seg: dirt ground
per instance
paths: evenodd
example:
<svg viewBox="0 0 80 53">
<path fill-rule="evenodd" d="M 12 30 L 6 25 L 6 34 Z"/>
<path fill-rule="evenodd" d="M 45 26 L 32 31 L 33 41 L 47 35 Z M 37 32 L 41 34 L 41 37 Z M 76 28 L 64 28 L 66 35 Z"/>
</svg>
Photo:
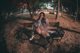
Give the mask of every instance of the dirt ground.
<svg viewBox="0 0 80 53">
<path fill-rule="evenodd" d="M 22 27 L 24 26 L 17 22 L 18 20 L 11 21 L 6 24 L 5 29 L 5 35 L 4 36 L 6 41 L 7 47 L 10 53 L 80 53 L 80 26 L 79 22 L 77 22 L 73 20 L 70 18 L 68 17 L 70 16 L 66 16 L 68 15 L 63 13 L 62 16 L 57 19 L 57 21 L 61 22 L 60 23 L 60 27 L 62 27 L 62 28 L 65 32 L 65 33 L 61 40 L 57 41 L 58 40 L 54 40 L 49 46 L 48 49 L 44 49 L 44 48 L 34 44 L 32 44 L 27 40 L 16 40 L 15 36 L 16 38 L 16 35 L 15 34 L 17 30 L 21 27 Z M 55 19 L 55 15 L 47 14 L 46 15 L 46 16 L 49 20 L 50 22 L 54 22 L 55 21 L 54 17 Z M 35 17 L 37 17 L 36 15 Z"/>
</svg>

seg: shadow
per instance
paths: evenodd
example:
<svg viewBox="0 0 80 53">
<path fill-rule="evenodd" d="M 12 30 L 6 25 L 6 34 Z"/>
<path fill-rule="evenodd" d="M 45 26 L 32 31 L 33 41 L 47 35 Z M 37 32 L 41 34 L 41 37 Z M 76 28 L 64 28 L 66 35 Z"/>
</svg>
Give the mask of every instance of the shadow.
<svg viewBox="0 0 80 53">
<path fill-rule="evenodd" d="M 16 35 L 16 39 L 18 40 L 23 39 L 27 39 L 25 40 L 29 39 L 32 35 L 32 30 L 31 30 L 24 28 L 19 28 L 19 30 L 17 30 Z M 26 35 L 23 35 L 24 34 Z M 25 38 L 22 38 L 23 37 Z M 27 37 L 28 38 L 26 38 L 26 37 Z"/>
<path fill-rule="evenodd" d="M 47 44 L 40 44 L 39 42 L 35 42 L 35 40 L 30 41 L 31 44 L 39 46 L 44 48 L 45 50 L 47 48 Z"/>
<path fill-rule="evenodd" d="M 0 14 L 0 53 L 9 53 L 7 48 L 6 41 L 4 37 L 4 36 L 5 32 L 4 34 L 5 24 L 5 20 L 4 16 L 1 16 Z"/>
<path fill-rule="evenodd" d="M 5 28 L 3 27 L 3 28 L 2 27 L 0 27 L 0 53 L 10 53 L 8 52 L 7 45 L 6 45 L 6 41 L 4 37 L 4 29 L 3 28 Z M 2 25 L 1 25 L 2 26 Z M 2 28 L 2 29 L 1 28 Z"/>
</svg>

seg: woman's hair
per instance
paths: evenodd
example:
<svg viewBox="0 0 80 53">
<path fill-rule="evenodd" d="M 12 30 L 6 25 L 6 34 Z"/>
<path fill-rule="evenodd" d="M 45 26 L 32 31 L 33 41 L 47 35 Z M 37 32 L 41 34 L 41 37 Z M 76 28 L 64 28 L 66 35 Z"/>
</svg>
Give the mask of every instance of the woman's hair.
<svg viewBox="0 0 80 53">
<path fill-rule="evenodd" d="M 42 13 L 44 18 L 45 17 L 45 13 L 43 12 L 42 11 L 39 15 L 40 18 Z"/>
<path fill-rule="evenodd" d="M 39 14 L 39 18 L 37 19 L 38 21 L 41 17 L 41 14 L 43 14 L 43 17 L 45 20 L 44 16 L 45 18 L 45 14 L 46 13 L 42 12 Z"/>
</svg>

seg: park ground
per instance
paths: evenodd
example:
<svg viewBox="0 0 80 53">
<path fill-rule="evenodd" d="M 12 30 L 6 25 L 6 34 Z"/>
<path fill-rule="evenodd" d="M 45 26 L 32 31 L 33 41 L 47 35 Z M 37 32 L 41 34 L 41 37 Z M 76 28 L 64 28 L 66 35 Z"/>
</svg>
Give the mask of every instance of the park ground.
<svg viewBox="0 0 80 53">
<path fill-rule="evenodd" d="M 49 45 L 49 48 L 47 50 L 39 46 L 32 44 L 30 44 L 28 40 L 23 41 L 17 44 L 16 47 L 17 53 L 79 53 L 80 51 L 79 52 L 80 46 L 80 22 L 78 22 L 72 19 L 71 16 L 68 15 L 70 14 L 62 13 L 62 15 L 57 18 L 59 19 L 55 20 L 55 15 L 51 14 L 46 14 L 46 18 L 49 19 L 50 22 L 55 22 L 56 21 L 60 22 L 60 27 L 62 27 L 62 28 L 65 32 L 65 33 L 61 40 L 57 41 L 56 40 L 51 43 L 51 45 Z M 22 25 L 18 25 L 20 24 L 15 22 L 11 22 L 6 25 L 6 30 L 5 34 L 8 34 L 5 36 L 6 38 L 7 41 L 8 39 L 7 44 L 8 46 L 7 46 L 11 53 L 11 51 L 12 47 L 13 49 L 14 42 L 14 40 L 13 36 L 14 38 L 15 29 L 19 27 L 20 26 Z M 39 16 L 37 15 L 35 16 L 33 17 L 36 18 Z M 25 14 L 24 16 L 26 16 Z M 22 22 L 24 22 L 23 20 Z M 8 45 L 9 43 L 10 45 Z M 14 48 L 13 50 L 15 50 Z"/>
</svg>

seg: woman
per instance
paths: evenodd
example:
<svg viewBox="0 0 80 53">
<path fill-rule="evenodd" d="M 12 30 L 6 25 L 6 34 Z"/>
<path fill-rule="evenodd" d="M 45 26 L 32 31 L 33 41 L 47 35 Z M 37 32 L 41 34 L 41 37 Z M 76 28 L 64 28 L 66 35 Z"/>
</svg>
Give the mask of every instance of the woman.
<svg viewBox="0 0 80 53">
<path fill-rule="evenodd" d="M 49 35 L 47 28 L 48 24 L 49 26 L 49 22 L 47 18 L 46 20 L 45 14 L 46 13 L 42 12 L 39 14 L 39 18 L 38 18 L 36 23 L 38 24 L 36 24 L 37 30 L 36 31 L 44 37 L 50 36 Z"/>
<path fill-rule="evenodd" d="M 34 27 L 35 25 L 35 32 L 37 32 L 37 34 L 38 34 L 42 37 L 47 39 L 45 40 L 49 40 L 50 39 L 50 35 L 49 35 L 47 27 L 49 23 L 48 19 L 46 19 L 45 14 L 46 13 L 42 12 L 39 14 L 39 18 L 35 21 Z M 34 35 L 29 39 L 32 40 L 33 40 L 35 36 Z"/>
</svg>

